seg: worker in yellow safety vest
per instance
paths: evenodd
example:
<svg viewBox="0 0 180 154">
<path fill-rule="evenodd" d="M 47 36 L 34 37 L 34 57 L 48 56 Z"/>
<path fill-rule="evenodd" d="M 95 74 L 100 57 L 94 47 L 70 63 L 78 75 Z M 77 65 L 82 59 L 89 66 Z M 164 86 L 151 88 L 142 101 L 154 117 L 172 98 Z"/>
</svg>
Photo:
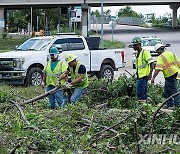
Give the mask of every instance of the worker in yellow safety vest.
<svg viewBox="0 0 180 154">
<path fill-rule="evenodd" d="M 155 71 L 153 77 L 151 81 L 152 84 L 154 84 L 155 79 L 159 72 L 162 71 L 165 79 L 164 92 L 166 98 L 167 98 L 178 92 L 178 88 L 177 83 L 178 85 L 178 80 L 176 79 L 180 79 L 180 61 L 179 61 L 177 56 L 172 52 L 168 51 L 165 51 L 165 46 L 162 44 L 156 44 L 155 46 L 155 50 L 158 54 L 159 55 L 157 59 L 157 63 L 155 69 Z M 165 108 L 172 109 L 175 107 L 179 107 L 180 105 L 180 101 L 179 96 L 177 96 L 173 98 L 175 99 L 170 99 L 164 107 Z"/>
<path fill-rule="evenodd" d="M 150 80 L 152 76 L 152 72 L 154 67 L 154 62 L 151 56 L 149 51 L 146 50 L 141 47 L 141 39 L 139 37 L 135 36 L 132 40 L 132 42 L 130 46 L 132 46 L 135 51 L 137 51 L 135 63 L 136 67 L 136 73 L 137 77 L 136 84 L 136 93 L 139 102 L 146 102 L 147 98 L 147 84 L 148 80 Z"/>
<path fill-rule="evenodd" d="M 59 53 L 58 49 L 56 47 L 52 47 L 51 49 L 50 47 L 50 55 L 51 59 L 49 60 L 47 64 L 44 68 L 43 73 L 43 80 L 42 85 L 43 87 L 46 86 L 46 91 L 49 91 L 55 88 L 56 85 L 59 77 L 65 70 L 66 72 L 67 67 L 65 62 L 62 62 L 62 61 L 58 59 Z M 56 102 L 58 103 L 59 107 L 63 107 L 65 105 L 64 101 L 63 90 L 60 90 L 48 96 L 49 102 L 49 107 L 53 109 L 56 107 Z M 64 86 L 65 80 L 61 80 L 59 84 L 60 85 Z"/>
<path fill-rule="evenodd" d="M 68 63 L 68 67 L 66 71 L 61 75 L 59 79 L 60 81 L 68 76 L 69 73 L 71 77 L 71 81 L 70 82 L 65 84 L 65 87 L 69 89 L 74 89 L 73 94 L 70 96 L 68 96 L 68 100 L 72 103 L 74 104 L 81 99 L 82 96 L 88 86 L 88 79 L 86 67 L 76 59 L 78 58 L 73 54 L 67 54 L 65 57 L 66 62 Z"/>
</svg>

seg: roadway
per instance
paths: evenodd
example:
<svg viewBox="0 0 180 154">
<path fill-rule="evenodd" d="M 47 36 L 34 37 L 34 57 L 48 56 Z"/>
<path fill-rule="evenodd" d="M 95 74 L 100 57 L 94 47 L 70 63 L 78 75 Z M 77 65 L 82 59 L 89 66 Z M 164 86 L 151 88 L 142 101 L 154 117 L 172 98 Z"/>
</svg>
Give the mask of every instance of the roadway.
<svg viewBox="0 0 180 154">
<path fill-rule="evenodd" d="M 117 25 L 114 31 L 113 39 L 116 40 L 120 41 L 124 43 L 126 47 L 124 48 L 126 61 L 126 67 L 122 69 L 122 68 L 118 70 L 120 71 L 115 72 L 115 78 L 116 80 L 119 76 L 119 75 L 124 73 L 127 74 L 128 77 L 130 75 L 125 72 L 125 69 L 129 71 L 129 72 L 133 74 L 136 70 L 132 68 L 132 49 L 128 48 L 129 43 L 130 44 L 133 37 L 136 36 L 142 37 L 143 36 L 155 36 L 159 37 L 163 40 L 164 44 L 169 43 L 171 44 L 171 47 L 168 48 L 168 50 L 174 52 L 180 59 L 180 53 L 179 49 L 180 45 L 180 31 L 176 30 L 165 29 L 161 29 L 147 28 L 135 26 L 119 25 Z M 104 39 L 108 39 L 111 40 L 112 38 L 111 30 L 109 30 L 109 28 L 108 24 L 104 24 Z M 158 83 L 164 83 L 164 79 L 162 73 L 160 73 L 157 78 L 155 82 Z M 100 37 L 100 25 L 91 25 L 91 28 L 95 30 L 96 32 L 96 26 L 99 33 L 98 34 Z"/>
</svg>

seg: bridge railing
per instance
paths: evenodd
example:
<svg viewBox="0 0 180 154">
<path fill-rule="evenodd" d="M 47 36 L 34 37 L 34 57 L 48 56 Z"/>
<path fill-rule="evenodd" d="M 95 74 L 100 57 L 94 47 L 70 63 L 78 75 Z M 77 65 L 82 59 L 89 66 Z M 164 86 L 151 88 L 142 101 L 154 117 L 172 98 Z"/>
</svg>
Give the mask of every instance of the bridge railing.
<svg viewBox="0 0 180 154">
<path fill-rule="evenodd" d="M 137 18 L 129 17 L 118 17 L 116 21 L 118 23 L 116 24 L 122 25 L 120 24 L 127 25 L 142 25 L 146 22 L 141 18 Z M 92 17 L 91 19 L 91 23 L 93 24 L 97 24 L 95 23 L 100 24 L 101 22 L 101 18 L 99 17 Z M 111 20 L 110 16 L 109 18 L 104 18 L 104 24 L 108 24 Z"/>
</svg>

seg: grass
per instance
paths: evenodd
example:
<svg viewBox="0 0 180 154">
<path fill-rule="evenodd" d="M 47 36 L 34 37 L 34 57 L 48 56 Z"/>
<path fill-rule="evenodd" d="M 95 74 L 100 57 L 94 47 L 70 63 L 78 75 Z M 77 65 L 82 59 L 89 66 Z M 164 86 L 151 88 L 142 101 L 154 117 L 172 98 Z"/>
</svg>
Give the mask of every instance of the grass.
<svg viewBox="0 0 180 154">
<path fill-rule="evenodd" d="M 26 36 L 19 37 L 21 36 L 18 36 L 14 37 L 7 37 L 4 39 L 0 38 L 0 53 L 3 52 L 15 50 L 16 46 L 19 45 L 20 45 L 29 38 L 28 36 L 24 37 Z M 125 46 L 122 42 L 118 41 L 116 41 L 104 40 L 104 47 L 107 48 L 113 49 L 114 48 L 124 48 Z M 78 30 L 74 32 L 78 35 L 80 35 L 80 31 Z M 93 32 L 89 32 L 89 35 L 93 35 L 94 34 Z M 56 32 L 57 31 L 53 31 L 52 34 L 52 35 L 54 34 L 55 36 Z"/>
<path fill-rule="evenodd" d="M 0 52 L 4 52 L 8 51 L 15 50 L 15 49 L 17 45 L 21 45 L 22 43 L 28 39 L 28 37 L 23 37 L 11 38 L 9 37 L 8 39 L 8 37 L 4 39 L 0 38 Z"/>
<path fill-rule="evenodd" d="M 44 92 L 44 88 L 43 88 L 40 86 L 11 86 L 4 84 L 0 84 L 0 92 L 8 92 L 13 93 L 13 95 L 17 96 L 21 96 L 23 98 L 29 99 L 41 94 Z"/>
<path fill-rule="evenodd" d="M 122 42 L 118 41 L 116 41 L 104 40 L 104 47 L 107 48 L 124 48 L 125 46 Z"/>
</svg>

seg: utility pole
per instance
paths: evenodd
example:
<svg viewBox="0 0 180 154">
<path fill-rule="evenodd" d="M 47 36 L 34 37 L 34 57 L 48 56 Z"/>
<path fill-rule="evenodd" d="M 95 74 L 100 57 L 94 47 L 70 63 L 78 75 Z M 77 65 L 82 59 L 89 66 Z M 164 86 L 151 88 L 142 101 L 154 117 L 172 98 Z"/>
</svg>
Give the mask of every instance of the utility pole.
<svg viewBox="0 0 180 154">
<path fill-rule="evenodd" d="M 103 0 L 101 0 L 101 48 L 104 48 L 104 44 L 103 35 L 103 26 L 104 20 L 103 13 L 104 15 L 103 8 Z"/>
<path fill-rule="evenodd" d="M 58 19 L 57 32 L 60 33 L 60 19 L 61 13 L 61 9 L 62 8 L 58 7 Z"/>
<path fill-rule="evenodd" d="M 31 6 L 31 22 L 30 31 L 32 36 L 32 22 L 33 18 L 32 20 L 33 16 L 32 18 L 33 14 L 33 8 Z"/>
<path fill-rule="evenodd" d="M 39 17 L 37 15 L 37 33 L 39 30 Z"/>
</svg>

